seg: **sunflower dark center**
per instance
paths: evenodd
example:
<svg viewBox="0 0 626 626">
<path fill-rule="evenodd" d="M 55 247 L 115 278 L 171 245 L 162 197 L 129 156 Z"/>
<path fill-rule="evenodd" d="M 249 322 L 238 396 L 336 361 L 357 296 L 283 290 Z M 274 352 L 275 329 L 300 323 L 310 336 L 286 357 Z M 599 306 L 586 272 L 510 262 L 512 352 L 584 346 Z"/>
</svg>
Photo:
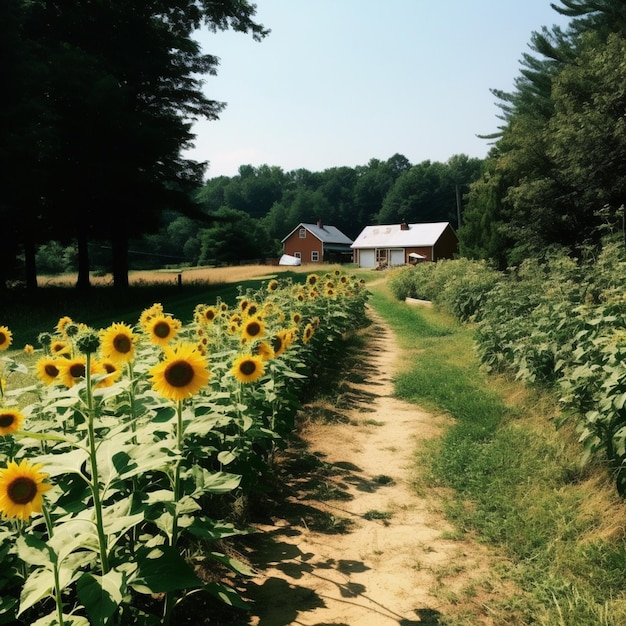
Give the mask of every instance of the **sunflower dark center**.
<svg viewBox="0 0 626 626">
<path fill-rule="evenodd" d="M 109 363 L 105 363 L 104 366 L 105 371 L 109 374 L 116 372 L 116 368 L 113 364 Z"/>
<path fill-rule="evenodd" d="M 247 325 L 246 329 L 248 334 L 253 337 L 259 334 L 261 330 L 261 325 L 257 322 L 252 322 Z"/>
<path fill-rule="evenodd" d="M 164 377 L 168 384 L 174 387 L 184 387 L 190 383 L 191 383 L 194 378 L 195 373 L 193 367 L 187 362 L 182 360 L 173 362 L 165 369 Z"/>
<path fill-rule="evenodd" d="M 273 336 L 271 343 L 272 343 L 272 347 L 275 352 L 277 352 L 282 348 L 283 342 L 281 338 L 277 336 L 275 336 L 274 338 Z"/>
<path fill-rule="evenodd" d="M 129 353 L 131 351 L 132 343 L 130 339 L 127 335 L 120 334 L 115 337 L 113 341 L 113 345 L 115 349 L 118 353 L 125 354 Z"/>
<path fill-rule="evenodd" d="M 5 344 L 3 343 L 7 342 L 7 335 L 3 332 L 0 331 L 0 345 Z"/>
<path fill-rule="evenodd" d="M 69 368 L 69 372 L 73 378 L 78 378 L 85 377 L 86 369 L 84 363 L 74 363 Z"/>
<path fill-rule="evenodd" d="M 45 365 L 44 370 L 47 375 L 53 378 L 55 378 L 58 376 L 59 372 L 58 368 L 53 364 L 50 363 Z"/>
<path fill-rule="evenodd" d="M 215 317 L 215 312 L 212 310 L 207 310 L 205 313 L 205 317 L 208 321 L 212 321 Z"/>
<path fill-rule="evenodd" d="M 258 310 L 258 307 L 255 305 L 250 305 L 248 308 L 248 315 L 250 315 L 251 316 L 256 314 Z"/>
<path fill-rule="evenodd" d="M 11 501 L 16 504 L 24 505 L 29 503 L 34 499 L 37 494 L 37 483 L 30 478 L 21 476 L 15 479 L 8 485 L 7 493 Z"/>
<path fill-rule="evenodd" d="M 255 362 L 251 360 L 246 360 L 241 363 L 239 368 L 241 373 L 246 376 L 249 376 L 255 373 L 257 366 Z"/>
<path fill-rule="evenodd" d="M 153 331 L 156 336 L 160 338 L 165 338 L 169 336 L 171 331 L 170 325 L 166 322 L 159 322 L 154 326 Z"/>
<path fill-rule="evenodd" d="M 3 413 L 5 414 L 0 414 L 0 428 L 4 428 L 12 426 L 15 420 L 15 415 L 10 413 Z"/>
</svg>

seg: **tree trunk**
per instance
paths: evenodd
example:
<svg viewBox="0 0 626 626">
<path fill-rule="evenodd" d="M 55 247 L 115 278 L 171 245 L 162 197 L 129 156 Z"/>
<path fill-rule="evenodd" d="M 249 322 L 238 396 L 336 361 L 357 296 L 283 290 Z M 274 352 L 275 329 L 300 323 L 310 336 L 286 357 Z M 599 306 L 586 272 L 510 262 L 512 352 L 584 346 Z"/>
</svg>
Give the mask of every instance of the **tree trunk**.
<svg viewBox="0 0 626 626">
<path fill-rule="evenodd" d="M 86 289 L 90 288 L 90 265 L 88 245 L 88 241 L 86 235 L 80 231 L 77 238 L 78 254 L 78 277 L 76 287 L 79 289 Z"/>
<path fill-rule="evenodd" d="M 111 243 L 112 247 L 113 282 L 115 288 L 126 289 L 129 285 L 129 279 L 128 274 L 129 270 L 128 257 L 128 241 L 126 237 L 123 233 L 117 233 Z"/>
<path fill-rule="evenodd" d="M 25 269 L 25 280 L 27 289 L 36 289 L 38 286 L 37 282 L 36 253 L 34 239 L 27 231 L 24 241 Z"/>
</svg>

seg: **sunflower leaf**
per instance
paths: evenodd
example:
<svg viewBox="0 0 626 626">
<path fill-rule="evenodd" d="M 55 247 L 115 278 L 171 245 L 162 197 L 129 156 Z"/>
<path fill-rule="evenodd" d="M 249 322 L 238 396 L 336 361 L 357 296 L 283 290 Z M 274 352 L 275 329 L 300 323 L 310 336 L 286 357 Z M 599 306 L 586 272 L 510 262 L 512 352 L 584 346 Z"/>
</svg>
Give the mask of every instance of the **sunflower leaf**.
<svg viewBox="0 0 626 626">
<path fill-rule="evenodd" d="M 93 624 L 104 624 L 116 611 L 121 602 L 126 591 L 126 576 L 121 572 L 113 570 L 102 576 L 94 576 L 88 573 L 84 573 L 77 582 L 76 590 L 78 597 L 83 604 L 87 613 Z"/>
<path fill-rule="evenodd" d="M 57 561 L 57 555 L 51 546 L 44 541 L 31 535 L 26 534 L 19 537 L 16 542 L 16 546 L 18 551 L 18 556 L 26 563 L 30 565 L 41 566 L 47 566 Z"/>
<path fill-rule="evenodd" d="M 35 458 L 36 463 L 44 464 L 43 470 L 52 477 L 67 473 L 69 472 L 84 475 L 82 469 L 88 460 L 89 456 L 86 450 L 82 449 L 76 449 L 58 454 L 53 454 L 41 455 Z"/>
<path fill-rule="evenodd" d="M 167 546 L 162 546 L 154 549 L 141 548 L 137 551 L 136 560 L 138 566 L 137 570 L 129 582 L 130 586 L 140 593 L 165 593 L 176 590 L 195 588 L 203 586 L 202 581 L 198 578 L 193 569 L 179 553 L 177 549 Z"/>
</svg>

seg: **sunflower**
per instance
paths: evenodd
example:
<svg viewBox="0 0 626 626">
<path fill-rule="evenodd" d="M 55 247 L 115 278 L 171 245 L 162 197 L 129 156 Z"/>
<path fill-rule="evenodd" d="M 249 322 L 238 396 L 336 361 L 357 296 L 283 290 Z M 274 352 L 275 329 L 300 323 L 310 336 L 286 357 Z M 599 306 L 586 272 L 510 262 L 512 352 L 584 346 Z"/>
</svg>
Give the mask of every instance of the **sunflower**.
<svg viewBox="0 0 626 626">
<path fill-rule="evenodd" d="M 150 337 L 152 343 L 163 347 L 168 345 L 175 336 L 176 336 L 182 325 L 180 321 L 170 316 L 161 314 L 151 319 L 146 326 L 146 330 Z"/>
<path fill-rule="evenodd" d="M 303 333 L 302 340 L 304 344 L 308 343 L 313 336 L 315 331 L 313 325 L 309 322 L 305 327 Z"/>
<path fill-rule="evenodd" d="M 0 326 L 0 351 L 6 350 L 11 345 L 12 341 L 12 334 L 10 330 L 5 326 Z"/>
<path fill-rule="evenodd" d="M 34 513 L 41 512 L 43 504 L 43 493 L 49 490 L 52 486 L 42 481 L 49 475 L 39 471 L 42 465 L 38 464 L 32 465 L 23 459 L 19 465 L 14 461 L 10 461 L 5 468 L 0 469 L 0 511 L 6 518 L 18 518 L 25 521 Z"/>
<path fill-rule="evenodd" d="M 100 333 L 102 355 L 107 359 L 120 363 L 126 363 L 131 361 L 134 357 L 134 348 L 137 338 L 130 326 L 123 323 L 114 323 Z"/>
<path fill-rule="evenodd" d="M 274 358 L 275 354 L 273 349 L 269 343 L 262 341 L 256 347 L 256 355 L 260 357 L 264 361 L 270 360 Z"/>
<path fill-rule="evenodd" d="M 202 387 L 206 385 L 210 375 L 206 359 L 199 353 L 195 344 L 189 343 L 180 343 L 173 347 L 165 346 L 165 358 L 162 362 L 151 368 L 149 372 L 154 390 L 165 398 L 176 401 L 185 399 L 197 394 Z"/>
<path fill-rule="evenodd" d="M 110 358 L 106 358 L 99 361 L 99 369 L 102 369 L 102 373 L 106 374 L 106 378 L 103 378 L 97 385 L 99 388 L 112 386 L 120 377 L 122 373 L 122 369 L 120 367 L 118 362 Z"/>
<path fill-rule="evenodd" d="M 246 298 L 242 298 L 239 303 L 239 307 L 242 312 L 245 312 L 247 309 L 250 303 L 250 301 Z"/>
<path fill-rule="evenodd" d="M 235 360 L 231 369 L 231 371 L 237 380 L 243 383 L 253 382 L 259 379 L 264 374 L 264 366 L 262 358 L 259 356 L 248 354 L 246 355 L 242 355 Z"/>
<path fill-rule="evenodd" d="M 259 311 L 259 307 L 258 303 L 250 302 L 245 312 L 246 317 L 253 317 L 257 315 Z"/>
<path fill-rule="evenodd" d="M 267 286 L 268 293 L 269 292 L 273 292 L 277 290 L 279 286 L 279 284 L 277 280 L 273 279 L 274 280 L 270 280 Z"/>
<path fill-rule="evenodd" d="M 47 385 L 49 385 L 59 380 L 60 368 L 59 360 L 49 357 L 43 357 L 36 362 L 36 376 Z"/>
<path fill-rule="evenodd" d="M 53 340 L 50 345 L 50 353 L 55 356 L 69 356 L 71 353 L 71 346 L 67 342 L 59 340 Z"/>
<path fill-rule="evenodd" d="M 201 321 L 205 322 L 212 323 L 218 315 L 217 307 L 212 306 L 208 306 L 202 310 Z"/>
<path fill-rule="evenodd" d="M 34 352 L 34 346 L 33 348 L 32 344 L 25 344 L 23 351 L 25 355 L 32 355 Z"/>
<path fill-rule="evenodd" d="M 271 342 L 271 346 L 274 352 L 275 356 L 279 356 L 284 353 L 286 349 L 292 341 L 292 334 L 290 330 L 281 330 L 272 337 Z"/>
<path fill-rule="evenodd" d="M 317 283 L 319 278 L 318 275 L 314 274 L 310 274 L 309 276 L 308 274 L 306 281 L 309 286 L 315 286 Z"/>
<path fill-rule="evenodd" d="M 57 332 L 61 334 L 61 335 L 65 335 L 65 331 L 67 326 L 74 323 L 71 317 L 67 316 L 62 316 L 58 321 L 56 327 Z"/>
<path fill-rule="evenodd" d="M 243 324 L 241 332 L 244 339 L 248 340 L 252 340 L 257 339 L 263 336 L 265 332 L 265 326 L 261 319 L 257 317 L 249 319 Z"/>
<path fill-rule="evenodd" d="M 292 315 L 292 320 L 295 324 L 299 324 L 302 320 L 302 314 L 299 312 L 294 312 Z"/>
<path fill-rule="evenodd" d="M 4 409 L 0 408 L 0 435 L 6 435 L 14 433 L 19 430 L 24 419 L 23 413 L 13 409 Z"/>
<path fill-rule="evenodd" d="M 71 359 L 65 359 L 58 361 L 59 365 L 59 379 L 66 387 L 70 388 L 85 379 L 86 375 L 86 356 L 79 356 Z M 90 370 L 91 374 L 100 374 L 104 373 L 102 366 L 98 362 L 94 360 L 91 364 Z"/>
<path fill-rule="evenodd" d="M 146 331 L 150 321 L 154 318 L 163 314 L 163 306 L 159 303 L 155 303 L 150 307 L 144 310 L 141 314 L 139 320 L 139 325 Z"/>
</svg>

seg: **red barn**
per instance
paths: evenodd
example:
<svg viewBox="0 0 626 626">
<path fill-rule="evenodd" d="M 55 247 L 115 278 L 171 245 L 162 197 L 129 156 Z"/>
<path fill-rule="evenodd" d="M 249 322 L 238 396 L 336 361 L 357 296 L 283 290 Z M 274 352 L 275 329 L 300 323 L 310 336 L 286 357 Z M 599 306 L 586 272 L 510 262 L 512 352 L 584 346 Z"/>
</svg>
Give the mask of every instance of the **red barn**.
<svg viewBox="0 0 626 626">
<path fill-rule="evenodd" d="M 327 262 L 336 263 L 351 262 L 353 254 L 351 248 L 352 240 L 335 227 L 323 225 L 320 220 L 315 224 L 301 223 L 282 240 L 284 254 L 301 259 L 302 264 Z"/>
</svg>

